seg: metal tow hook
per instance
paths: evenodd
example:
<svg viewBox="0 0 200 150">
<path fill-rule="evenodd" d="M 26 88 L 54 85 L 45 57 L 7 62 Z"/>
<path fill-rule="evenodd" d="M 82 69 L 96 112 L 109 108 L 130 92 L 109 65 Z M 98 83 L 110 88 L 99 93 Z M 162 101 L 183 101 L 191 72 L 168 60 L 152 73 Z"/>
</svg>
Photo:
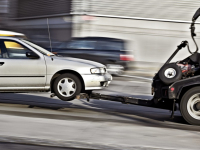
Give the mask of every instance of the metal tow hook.
<svg viewBox="0 0 200 150">
<path fill-rule="evenodd" d="M 52 97 L 56 96 L 55 93 L 52 93 L 50 96 L 50 98 L 54 98 Z"/>
<path fill-rule="evenodd" d="M 86 95 L 87 101 L 88 103 L 90 100 L 90 96 L 88 94 Z"/>
</svg>

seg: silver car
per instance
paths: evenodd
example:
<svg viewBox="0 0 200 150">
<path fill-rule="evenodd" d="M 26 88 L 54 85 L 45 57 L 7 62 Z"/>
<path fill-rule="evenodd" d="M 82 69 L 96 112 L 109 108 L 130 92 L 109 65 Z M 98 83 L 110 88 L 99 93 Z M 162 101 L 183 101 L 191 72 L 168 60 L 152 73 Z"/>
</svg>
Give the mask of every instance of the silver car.
<svg viewBox="0 0 200 150">
<path fill-rule="evenodd" d="M 62 100 L 68 101 L 73 99 L 82 92 L 82 93 L 86 93 L 96 89 L 101 89 L 109 85 L 110 81 L 112 80 L 112 76 L 106 71 L 106 67 L 99 63 L 91 61 L 73 58 L 65 57 L 57 57 L 52 53 L 33 43 L 29 41 L 23 39 L 19 39 L 10 37 L 0 37 L 0 92 L 16 92 L 39 91 L 50 91 Z"/>
</svg>

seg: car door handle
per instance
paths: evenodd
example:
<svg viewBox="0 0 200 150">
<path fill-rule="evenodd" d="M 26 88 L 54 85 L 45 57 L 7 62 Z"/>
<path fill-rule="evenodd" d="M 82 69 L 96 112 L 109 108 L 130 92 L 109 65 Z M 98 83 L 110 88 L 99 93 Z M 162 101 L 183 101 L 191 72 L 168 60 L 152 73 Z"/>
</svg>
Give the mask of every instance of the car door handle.
<svg viewBox="0 0 200 150">
<path fill-rule="evenodd" d="M 0 66 L 2 66 L 4 63 L 5 62 L 0 62 Z"/>
</svg>

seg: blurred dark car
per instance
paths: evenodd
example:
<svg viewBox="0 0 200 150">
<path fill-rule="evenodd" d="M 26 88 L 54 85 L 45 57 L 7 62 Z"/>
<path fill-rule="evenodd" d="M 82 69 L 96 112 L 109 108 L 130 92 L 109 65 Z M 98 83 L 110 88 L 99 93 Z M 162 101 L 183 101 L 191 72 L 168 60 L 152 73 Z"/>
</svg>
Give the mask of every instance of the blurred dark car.
<svg viewBox="0 0 200 150">
<path fill-rule="evenodd" d="M 45 48 L 46 49 L 50 51 L 51 51 L 51 46 L 53 48 L 57 48 L 62 42 L 56 40 L 51 38 L 51 45 L 50 47 L 50 43 L 49 36 L 45 35 L 33 35 L 29 36 L 30 41 L 32 41 L 38 45 Z"/>
<path fill-rule="evenodd" d="M 90 60 L 98 62 L 103 64 L 107 66 L 107 69 L 109 73 L 118 75 L 123 73 L 123 71 L 128 69 L 128 62 L 133 61 L 133 56 L 130 51 L 126 50 L 126 41 L 120 39 L 103 37 L 82 37 L 78 38 L 74 38 L 67 42 L 63 42 L 59 47 L 55 49 L 54 47 L 53 52 L 54 53 L 61 56 L 65 56 L 78 58 Z"/>
</svg>

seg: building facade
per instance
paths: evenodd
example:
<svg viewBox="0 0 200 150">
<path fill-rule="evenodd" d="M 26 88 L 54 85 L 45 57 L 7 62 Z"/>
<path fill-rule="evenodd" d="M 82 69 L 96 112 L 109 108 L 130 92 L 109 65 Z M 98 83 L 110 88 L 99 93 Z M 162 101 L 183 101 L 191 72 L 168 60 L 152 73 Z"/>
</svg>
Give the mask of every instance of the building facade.
<svg viewBox="0 0 200 150">
<path fill-rule="evenodd" d="M 129 41 L 128 49 L 133 51 L 136 61 L 141 65 L 144 61 L 144 66 L 149 67 L 153 65 L 156 66 L 160 66 L 172 53 L 180 42 L 184 40 L 188 40 L 192 49 L 195 49 L 194 45 L 190 37 L 190 24 L 192 17 L 195 12 L 200 6 L 200 1 L 196 0 L 183 0 L 179 1 L 167 0 L 163 1 L 157 0 L 122 0 L 118 1 L 112 0 L 89 0 L 90 3 L 86 5 L 86 0 L 74 0 L 72 7 L 72 12 L 75 16 L 73 18 L 75 23 L 73 29 L 73 36 L 101 36 L 121 38 Z M 185 49 L 179 53 L 175 59 L 175 60 L 182 59 L 190 54 Z M 81 21 L 80 22 L 81 18 L 80 14 L 94 16 L 89 19 L 85 21 Z M 198 32 L 200 32 L 200 27 L 197 23 L 196 27 L 197 37 L 197 42 L 200 43 L 199 36 Z"/>
<path fill-rule="evenodd" d="M 158 0 L 121 0 L 119 1 L 113 0 L 35 0 L 2 0 L 0 3 L 0 15 L 1 20 L 0 25 L 1 28 L 24 33 L 33 41 L 43 46 L 48 47 L 49 45 L 49 32 L 53 43 L 69 40 L 71 37 L 88 36 L 99 36 L 119 38 L 129 41 L 126 49 L 134 51 L 133 52 L 136 62 L 140 63 L 147 62 L 144 66 L 150 67 L 146 64 L 157 64 L 159 65 L 167 59 L 176 48 L 179 43 L 184 40 L 188 40 L 192 49 L 195 48 L 190 37 L 190 30 L 189 30 L 191 19 L 196 10 L 200 7 L 200 1 L 196 0 L 183 0 L 179 1 L 169 0 L 162 1 Z M 187 49 L 179 53 L 175 60 L 186 57 L 188 54 Z M 199 37 L 200 27 L 197 22 L 196 29 L 197 35 L 196 40 L 200 43 Z"/>
<path fill-rule="evenodd" d="M 7 20 L 4 26 L 8 30 L 10 30 L 23 33 L 31 40 L 47 48 L 49 47 L 49 35 L 50 35 L 52 42 L 53 46 L 62 41 L 70 40 L 71 36 L 72 26 L 72 15 L 70 14 L 71 10 L 71 0 L 16 0 L 6 0 L 8 1 L 8 5 Z"/>
</svg>

